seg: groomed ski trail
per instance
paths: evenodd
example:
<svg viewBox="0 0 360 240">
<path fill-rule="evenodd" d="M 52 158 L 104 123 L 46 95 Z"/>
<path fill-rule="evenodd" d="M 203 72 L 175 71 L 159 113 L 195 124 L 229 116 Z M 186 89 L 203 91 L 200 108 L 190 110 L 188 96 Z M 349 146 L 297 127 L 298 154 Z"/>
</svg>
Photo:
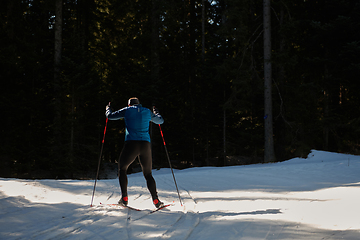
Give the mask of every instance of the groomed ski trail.
<svg viewBox="0 0 360 240">
<path fill-rule="evenodd" d="M 144 212 L 131 211 L 127 209 L 99 206 L 99 202 L 108 203 L 116 203 L 120 197 L 118 179 L 100 180 L 97 184 L 94 207 L 89 206 L 94 182 L 82 180 L 28 180 L 0 178 L 0 239 L 12 240 L 37 239 L 44 240 L 53 239 L 86 240 L 111 239 L 139 240 L 144 239 L 174 239 L 197 240 L 222 239 L 274 239 L 278 240 L 293 239 L 335 240 L 339 239 L 354 240 L 360 239 L 359 205 L 360 199 L 359 191 L 360 187 L 360 156 L 355 156 L 317 151 L 313 151 L 306 160 L 298 158 L 279 163 L 217 168 L 208 167 L 187 169 L 175 172 L 184 206 L 180 206 L 174 184 L 168 169 L 161 169 L 153 174 L 157 182 L 160 200 L 166 203 L 175 201 L 175 206 L 169 207 L 169 211 L 159 211 L 135 221 L 130 221 L 141 216 Z M 129 175 L 129 205 L 149 211 L 154 208 L 142 173 Z"/>
</svg>

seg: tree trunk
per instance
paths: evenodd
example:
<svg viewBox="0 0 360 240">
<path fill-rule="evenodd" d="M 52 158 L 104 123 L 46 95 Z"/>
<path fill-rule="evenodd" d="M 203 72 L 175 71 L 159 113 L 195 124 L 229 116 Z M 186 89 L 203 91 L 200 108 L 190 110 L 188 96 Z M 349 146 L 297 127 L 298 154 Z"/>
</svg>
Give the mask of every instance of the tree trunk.
<svg viewBox="0 0 360 240">
<path fill-rule="evenodd" d="M 284 85 L 285 87 L 285 79 L 286 75 L 285 66 L 285 59 L 282 58 L 278 65 L 278 76 L 277 80 L 278 84 L 277 90 L 280 97 L 280 118 L 276 119 L 274 125 L 276 130 L 275 134 L 277 134 L 277 142 L 276 149 L 278 153 L 278 157 L 283 158 L 286 151 L 286 145 L 287 139 L 286 141 L 287 136 L 285 115 L 284 104 L 282 95 L 285 90 Z M 285 54 L 285 35 L 280 33 L 279 36 L 279 54 L 284 57 Z M 284 7 L 285 6 L 281 5 L 280 14 L 280 29 L 282 29 L 284 25 Z"/>
<path fill-rule="evenodd" d="M 226 159 L 227 155 L 226 148 L 226 110 L 224 106 L 223 111 L 223 166 L 226 166 L 227 164 Z M 225 101 L 225 89 L 224 91 L 224 103 Z"/>
<path fill-rule="evenodd" d="M 62 42 L 62 4 L 63 4 L 62 0 L 56 0 L 55 7 L 55 28 L 54 26 L 55 33 L 54 56 L 54 85 L 53 83 L 54 97 L 53 101 L 54 107 L 54 143 L 53 141 L 54 157 L 61 158 L 61 143 L 62 139 L 61 128 L 61 71 Z"/>
<path fill-rule="evenodd" d="M 151 70 L 152 84 L 155 85 L 155 90 L 156 88 L 156 82 L 158 81 L 159 77 L 160 70 L 159 65 L 160 67 L 159 48 L 159 23 L 160 19 L 159 14 L 159 2 L 158 0 L 154 0 L 152 1 L 151 22 L 152 29 L 151 36 L 151 43 L 152 41 L 151 48 Z"/>
<path fill-rule="evenodd" d="M 328 151 L 329 149 L 329 118 L 330 112 L 329 108 L 330 102 L 330 90 L 328 86 L 329 85 L 330 77 L 329 69 L 326 63 L 325 67 L 324 80 L 325 80 L 324 87 L 324 104 L 323 109 L 324 107 L 323 120 L 324 118 L 323 127 L 323 150 Z"/>
<path fill-rule="evenodd" d="M 205 19 L 206 21 L 205 16 L 205 0 L 202 0 L 202 55 L 201 53 L 202 59 L 202 63 L 204 67 L 205 55 Z"/>
<path fill-rule="evenodd" d="M 55 13 L 55 25 L 54 29 L 55 31 L 54 60 L 54 86 L 55 94 L 59 93 L 60 85 L 61 64 L 62 46 L 62 0 L 56 0 Z M 57 97 L 57 95 L 54 96 Z"/>
<path fill-rule="evenodd" d="M 273 132 L 272 111 L 272 77 L 271 54 L 271 13 L 270 0 L 264 0 L 263 4 L 264 36 L 264 127 L 265 141 L 264 158 L 264 162 L 272 162 L 276 160 L 274 150 Z"/>
</svg>

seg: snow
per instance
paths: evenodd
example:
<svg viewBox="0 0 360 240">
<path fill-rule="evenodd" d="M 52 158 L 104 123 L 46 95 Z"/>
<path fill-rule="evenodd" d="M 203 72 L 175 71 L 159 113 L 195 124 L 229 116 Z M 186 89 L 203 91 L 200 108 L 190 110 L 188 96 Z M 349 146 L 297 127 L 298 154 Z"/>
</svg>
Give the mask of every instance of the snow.
<svg viewBox="0 0 360 240">
<path fill-rule="evenodd" d="M 163 169 L 153 172 L 157 185 L 160 199 L 166 203 L 170 203 L 174 201 L 175 205 L 152 214 L 146 214 L 154 208 L 143 177 L 141 173 L 129 175 L 129 205 L 145 210 L 138 212 L 115 206 L 110 206 L 99 203 L 116 203 L 120 196 L 118 179 L 101 180 L 97 182 L 94 206 L 90 206 L 94 181 L 74 180 L 28 180 L 0 178 L 0 239 L 197 239 L 360 239 L 360 156 L 312 150 L 306 159 L 296 158 L 284 162 L 276 163 L 226 167 L 217 168 L 213 167 L 195 168 L 174 171 L 184 206 L 180 205 L 170 169 Z"/>
</svg>

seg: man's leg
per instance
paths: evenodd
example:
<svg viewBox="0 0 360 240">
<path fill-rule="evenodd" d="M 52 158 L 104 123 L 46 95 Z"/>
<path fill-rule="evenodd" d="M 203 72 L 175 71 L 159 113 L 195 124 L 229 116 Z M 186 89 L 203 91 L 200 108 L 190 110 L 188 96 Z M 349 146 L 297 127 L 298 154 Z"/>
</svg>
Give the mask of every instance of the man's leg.
<svg viewBox="0 0 360 240">
<path fill-rule="evenodd" d="M 143 172 L 143 174 L 146 180 L 148 189 L 152 197 L 153 201 L 154 201 L 158 200 L 158 196 L 156 188 L 156 184 L 155 180 L 152 175 L 152 163 L 151 146 L 149 142 L 142 142 L 141 148 L 140 159 L 141 164 Z"/>
<path fill-rule="evenodd" d="M 119 177 L 119 182 L 121 190 L 122 198 L 122 199 L 126 205 L 127 203 L 127 195 L 128 197 L 127 190 L 128 181 L 127 174 L 127 170 L 130 165 L 135 159 L 138 155 L 138 147 L 136 143 L 137 142 L 133 142 L 129 141 L 131 142 L 125 142 L 123 149 L 121 153 L 120 158 L 118 163 Z"/>
</svg>

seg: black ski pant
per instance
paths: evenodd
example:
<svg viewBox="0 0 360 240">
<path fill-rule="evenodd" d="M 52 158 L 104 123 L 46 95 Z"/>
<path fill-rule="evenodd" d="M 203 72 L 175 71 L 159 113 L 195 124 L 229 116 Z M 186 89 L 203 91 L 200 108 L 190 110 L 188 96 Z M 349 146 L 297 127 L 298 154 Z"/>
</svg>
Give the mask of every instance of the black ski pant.
<svg viewBox="0 0 360 240">
<path fill-rule="evenodd" d="M 152 163 L 151 146 L 150 142 L 146 141 L 126 141 L 122 150 L 118 164 L 119 174 L 119 180 L 122 196 L 123 197 L 127 197 L 127 184 L 128 186 L 127 170 L 130 164 L 134 162 L 137 156 L 139 156 L 140 162 L 145 180 L 146 178 L 147 185 L 153 200 L 158 199 L 156 188 L 156 183 L 152 175 Z"/>
</svg>

